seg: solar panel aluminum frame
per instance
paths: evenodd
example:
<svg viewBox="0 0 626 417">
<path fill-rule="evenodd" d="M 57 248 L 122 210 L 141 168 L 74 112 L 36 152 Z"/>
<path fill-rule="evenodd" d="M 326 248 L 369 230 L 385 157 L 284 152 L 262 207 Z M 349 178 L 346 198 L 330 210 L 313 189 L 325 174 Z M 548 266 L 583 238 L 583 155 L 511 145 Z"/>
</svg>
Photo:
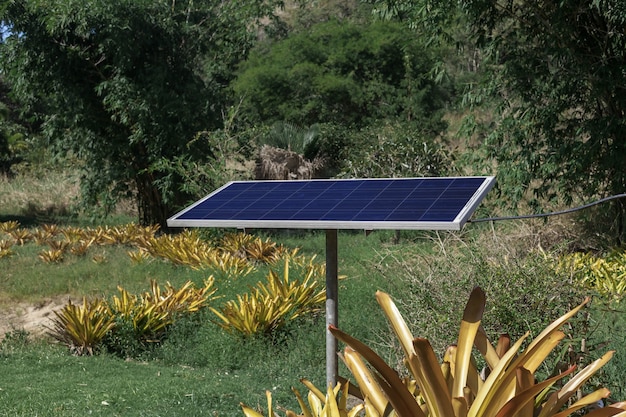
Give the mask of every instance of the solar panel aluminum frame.
<svg viewBox="0 0 626 417">
<path fill-rule="evenodd" d="M 484 180 L 474 193 L 452 221 L 357 221 L 335 220 L 287 220 L 253 219 L 249 220 L 235 219 L 180 219 L 179 217 L 195 208 L 235 183 L 247 183 L 260 181 L 231 181 L 185 209 L 177 213 L 167 220 L 168 227 L 205 227 L 251 229 L 261 228 L 280 229 L 342 229 L 377 230 L 460 230 L 468 220 L 487 193 L 495 183 L 495 176 L 482 176 L 478 177 L 441 177 L 407 178 L 398 179 L 380 178 L 366 179 L 366 181 L 386 180 L 419 179 L 429 180 L 434 178 L 445 179 L 468 178 L 479 178 Z M 295 180 L 312 182 L 323 181 L 363 181 L 363 179 L 356 179 L 334 180 L 314 179 L 316 180 Z M 295 182 L 286 180 L 281 182 Z"/>
</svg>

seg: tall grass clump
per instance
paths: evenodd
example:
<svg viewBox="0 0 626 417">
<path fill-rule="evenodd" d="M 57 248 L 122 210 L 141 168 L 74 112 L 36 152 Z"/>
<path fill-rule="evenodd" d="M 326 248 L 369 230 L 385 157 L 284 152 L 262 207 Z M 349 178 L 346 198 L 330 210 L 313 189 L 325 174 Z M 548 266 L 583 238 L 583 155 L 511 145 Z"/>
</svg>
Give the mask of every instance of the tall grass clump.
<svg viewBox="0 0 626 417">
<path fill-rule="evenodd" d="M 68 171 L 46 170 L 46 172 L 39 173 L 27 172 L 18 174 L 12 177 L 0 176 L 0 216 L 44 217 L 48 218 L 69 216 L 76 205 L 79 194 L 79 177 L 76 171 Z"/>
<path fill-rule="evenodd" d="M 455 338 L 454 330 L 457 317 L 462 313 L 464 297 L 475 285 L 483 288 L 490 300 L 483 325 L 488 334 L 495 336 L 506 331 L 514 339 L 521 337 L 527 331 L 536 334 L 549 323 L 550 319 L 559 316 L 579 302 L 583 295 L 583 289 L 572 284 L 569 276 L 555 273 L 552 262 L 546 255 L 546 250 L 558 250 L 558 246 L 552 246 L 549 233 L 534 224 L 505 225 L 503 230 L 485 228 L 463 236 L 455 234 L 433 235 L 430 250 L 424 250 L 424 246 L 403 247 L 387 247 L 378 263 L 373 265 L 380 274 L 403 284 L 402 291 L 392 291 L 396 301 L 412 329 L 419 329 L 419 336 L 430 339 L 435 352 L 442 352 Z"/>
</svg>

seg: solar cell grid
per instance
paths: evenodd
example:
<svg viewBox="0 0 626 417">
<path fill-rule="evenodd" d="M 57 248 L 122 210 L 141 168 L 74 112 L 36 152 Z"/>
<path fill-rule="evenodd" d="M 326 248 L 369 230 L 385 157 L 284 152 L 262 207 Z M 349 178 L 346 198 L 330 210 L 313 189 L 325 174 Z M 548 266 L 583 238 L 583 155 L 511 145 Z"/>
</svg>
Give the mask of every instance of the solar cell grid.
<svg viewBox="0 0 626 417">
<path fill-rule="evenodd" d="M 494 177 L 451 177 L 446 178 L 370 179 L 340 180 L 280 181 L 262 181 L 232 182 L 169 219 L 167 224 L 173 227 L 229 227 L 252 228 L 256 227 L 287 228 L 392 229 L 398 228 L 415 229 L 459 229 L 494 183 Z"/>
</svg>

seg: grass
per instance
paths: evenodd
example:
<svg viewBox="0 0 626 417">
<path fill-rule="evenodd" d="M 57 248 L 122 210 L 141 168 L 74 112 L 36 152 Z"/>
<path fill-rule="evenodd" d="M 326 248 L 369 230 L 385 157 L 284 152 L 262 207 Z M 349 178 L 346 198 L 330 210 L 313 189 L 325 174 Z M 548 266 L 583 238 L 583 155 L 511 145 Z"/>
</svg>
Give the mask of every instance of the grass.
<svg viewBox="0 0 626 417">
<path fill-rule="evenodd" d="M 188 280 L 200 283 L 208 276 L 207 272 L 193 270 L 158 261 L 134 264 L 126 253 L 130 249 L 126 247 L 99 247 L 91 249 L 85 257 L 78 257 L 66 253 L 64 263 L 56 264 L 46 264 L 37 257 L 43 247 L 30 242 L 27 246 L 14 246 L 15 255 L 1 260 L 4 271 L 0 280 L 2 287 L 0 294 L 0 303 L 4 300 L 35 302 L 48 297 L 67 295 L 73 298 L 109 295 L 117 293 L 117 286 L 121 286 L 131 292 L 145 291 L 149 286 L 152 279 L 164 283 L 168 280 L 177 286 Z M 103 262 L 94 262 L 93 256 L 105 257 Z"/>
<path fill-rule="evenodd" d="M 247 386 L 239 387 L 237 381 L 251 377 L 245 371 L 231 374 L 212 369 L 175 365 L 169 365 L 153 361 L 149 363 L 123 361 L 102 356 L 75 358 L 61 350 L 48 347 L 43 347 L 24 354 L 15 355 L 2 359 L 3 381 L 0 392 L 0 400 L 3 405 L 0 414 L 4 416 L 42 415 L 57 416 L 71 416 L 100 415 L 104 416 L 143 415 L 177 416 L 182 415 L 234 415 L 236 411 L 232 407 L 223 407 L 229 403 L 236 403 L 235 393 L 245 395 Z M 217 383 L 223 387 L 219 392 L 211 392 L 210 387 Z"/>
<path fill-rule="evenodd" d="M 325 356 L 324 319 L 321 315 L 294 322 L 270 338 L 259 337 L 246 339 L 226 333 L 217 325 L 209 311 L 176 323 L 168 339 L 157 349 L 128 360 L 106 354 L 90 357 L 71 356 L 66 348 L 44 340 L 31 340 L 19 329 L 9 333 L 0 346 L 0 417 L 29 415 L 50 416 L 104 415 L 109 416 L 241 416 L 240 401 L 252 407 L 265 408 L 265 390 L 271 390 L 275 404 L 299 411 L 291 386 L 307 391 L 298 379 L 305 377 L 321 388 L 325 383 Z M 379 289 L 392 295 L 416 335 L 428 337 L 438 353 L 454 341 L 461 310 L 471 287 L 478 284 L 486 288 L 490 331 L 535 332 L 582 296 L 564 277 L 555 276 L 545 261 L 544 254 L 563 250 L 577 237 L 568 220 L 549 224 L 531 221 L 502 225 L 475 224 L 460 233 L 403 232 L 398 236 L 393 232 L 375 232 L 368 236 L 358 232 L 339 232 L 339 272 L 346 277 L 339 282 L 339 327 L 369 344 L 391 363 L 397 363 L 397 349 L 373 294 Z M 15 256 L 0 259 L 0 309 L 19 300 L 34 303 L 44 298 L 61 295 L 111 297 L 119 284 L 132 292 L 147 291 L 151 279 L 176 285 L 191 280 L 200 284 L 211 272 L 217 275 L 216 286 L 224 301 L 244 292 L 265 276 L 264 266 L 246 277 L 231 279 L 212 270 L 197 271 L 156 260 L 141 264 L 131 263 L 124 246 L 97 247 L 84 257 L 68 256 L 63 263 L 50 265 L 38 260 L 39 246 L 32 243 L 15 248 Z M 624 399 L 626 359 L 622 350 L 626 323 L 623 312 L 594 303 L 587 333 L 592 357 L 615 347 L 618 353 L 598 380 L 614 391 L 613 398 Z M 325 259 L 325 232 L 266 232 L 270 238 L 289 247 L 300 247 L 303 254 Z M 31 226 L 43 222 L 36 216 L 28 217 L 27 203 L 0 207 L 0 220 L 23 217 L 32 219 Z M 19 187 L 11 182 L 0 182 L 0 193 L 7 202 Z M 80 223 L 85 219 L 71 215 L 44 219 Z M 93 254 L 105 256 L 106 263 L 94 263 Z M 55 207 L 70 204 L 63 199 L 52 203 Z M 33 185 L 24 180 L 22 186 L 26 189 Z M 340 363 L 340 375 L 348 374 Z M 26 199 L 36 197 L 41 188 Z"/>
<path fill-rule="evenodd" d="M 88 213 L 80 208 L 80 183 L 79 172 L 72 170 L 62 170 L 54 168 L 29 169 L 24 173 L 11 178 L 0 175 L 0 222 L 12 220 L 17 220 L 24 226 L 35 226 L 47 223 L 57 223 L 67 225 L 84 226 L 108 223 L 127 223 L 138 219 L 129 201 L 121 202 L 118 210 L 105 219 L 99 212 Z"/>
</svg>

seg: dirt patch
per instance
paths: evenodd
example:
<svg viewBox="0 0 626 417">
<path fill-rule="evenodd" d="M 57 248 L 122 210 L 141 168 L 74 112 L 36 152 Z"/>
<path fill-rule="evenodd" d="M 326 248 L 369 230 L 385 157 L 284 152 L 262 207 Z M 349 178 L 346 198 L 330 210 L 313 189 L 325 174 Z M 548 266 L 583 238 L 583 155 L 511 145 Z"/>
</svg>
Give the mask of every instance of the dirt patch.
<svg viewBox="0 0 626 417">
<path fill-rule="evenodd" d="M 68 301 L 68 296 L 44 300 L 36 304 L 20 303 L 12 305 L 4 305 L 0 307 L 0 341 L 4 338 L 6 333 L 16 330 L 23 330 L 29 333 L 29 337 L 38 338 L 44 336 L 47 331 L 47 326 L 51 327 L 51 320 L 54 316 L 54 312 L 64 307 Z"/>
</svg>

